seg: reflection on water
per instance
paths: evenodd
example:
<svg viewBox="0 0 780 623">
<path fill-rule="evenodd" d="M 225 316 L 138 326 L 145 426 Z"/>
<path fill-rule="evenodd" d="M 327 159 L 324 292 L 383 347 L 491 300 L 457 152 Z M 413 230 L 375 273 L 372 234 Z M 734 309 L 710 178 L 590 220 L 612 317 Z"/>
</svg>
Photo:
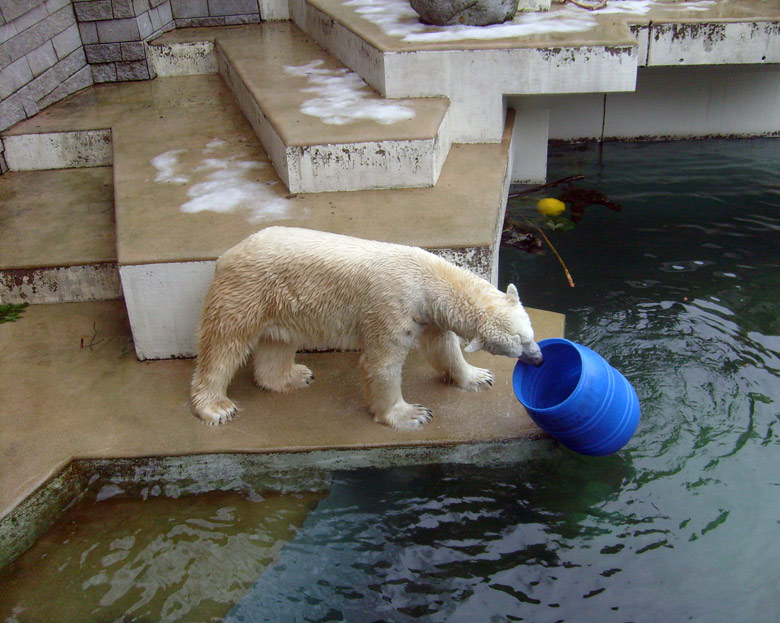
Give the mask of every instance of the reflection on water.
<svg viewBox="0 0 780 623">
<path fill-rule="evenodd" d="M 36 547 L 39 564 L 20 559 L 14 571 L 0 576 L 0 620 L 209 620 L 226 617 L 228 621 L 564 621 L 645 622 L 676 621 L 771 622 L 780 620 L 776 565 L 780 555 L 780 230 L 780 140 L 605 145 L 601 161 L 596 150 L 551 149 L 550 180 L 584 172 L 583 186 L 598 190 L 623 206 L 621 213 L 591 206 L 573 231 L 549 234 L 578 283 L 570 289 L 553 254 L 529 255 L 508 248 L 502 252 L 502 283 L 518 283 L 524 304 L 567 313 L 567 336 L 600 352 L 635 384 L 644 412 L 637 434 L 619 455 L 600 458 L 577 456 L 551 441 L 541 441 L 512 467 L 427 466 L 335 474 L 330 493 L 307 515 L 317 497 L 277 498 L 278 511 L 262 510 L 237 497 L 172 502 L 156 520 L 144 519 L 155 511 L 120 498 L 95 522 L 82 507 Z M 535 195 L 510 204 L 510 209 L 532 217 Z M 199 608 L 182 614 L 191 602 Z"/>
</svg>

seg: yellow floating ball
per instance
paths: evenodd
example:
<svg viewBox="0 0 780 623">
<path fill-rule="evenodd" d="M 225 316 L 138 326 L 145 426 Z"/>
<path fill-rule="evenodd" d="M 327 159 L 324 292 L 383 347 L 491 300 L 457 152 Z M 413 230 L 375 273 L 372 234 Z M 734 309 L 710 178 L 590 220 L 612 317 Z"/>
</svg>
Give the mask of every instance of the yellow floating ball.
<svg viewBox="0 0 780 623">
<path fill-rule="evenodd" d="M 537 211 L 546 216 L 556 216 L 562 213 L 566 208 L 565 204 L 560 200 L 553 198 L 545 198 L 538 201 L 536 205 Z"/>
</svg>

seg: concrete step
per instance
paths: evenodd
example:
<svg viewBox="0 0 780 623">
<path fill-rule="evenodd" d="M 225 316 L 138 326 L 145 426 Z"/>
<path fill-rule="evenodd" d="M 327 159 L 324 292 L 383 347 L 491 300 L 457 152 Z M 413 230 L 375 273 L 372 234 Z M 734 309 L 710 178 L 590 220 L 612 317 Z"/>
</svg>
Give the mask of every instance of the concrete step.
<svg viewBox="0 0 780 623">
<path fill-rule="evenodd" d="M 436 182 L 450 147 L 447 121 L 448 101 L 443 98 L 424 98 L 389 101 L 381 97 L 356 74 L 350 71 L 289 22 L 262 24 L 237 28 L 191 29 L 167 34 L 152 43 L 154 58 L 160 59 L 161 71 L 170 74 L 177 72 L 175 60 L 181 55 L 181 71 L 187 73 L 217 69 L 232 90 L 240 107 L 264 146 L 282 180 L 292 192 L 313 192 L 433 186 Z M 196 38 L 214 40 L 213 48 Z M 216 62 L 203 60 L 208 55 L 216 56 Z M 192 56 L 198 57 L 200 63 L 193 68 Z"/>
<path fill-rule="evenodd" d="M 488 27 L 436 27 L 423 25 L 406 0 L 388 0 L 379 4 L 369 0 L 290 0 L 291 17 L 295 24 L 385 97 L 398 98 L 443 96 L 450 100 L 450 132 L 452 142 L 497 142 L 501 138 L 505 109 L 504 96 L 634 90 L 638 58 L 637 41 L 625 24 L 612 24 L 610 28 L 592 28 L 586 11 L 579 9 L 583 30 L 568 38 L 564 32 L 577 30 L 570 13 L 565 28 L 556 30 L 545 13 L 518 14 L 514 22 Z"/>
<path fill-rule="evenodd" d="M 116 257 L 114 221 L 112 171 L 110 167 L 67 170 L 8 172 L 0 177 L 0 204 L 3 208 L 0 217 L 0 303 L 39 303 L 72 302 L 115 299 L 121 296 Z"/>
<path fill-rule="evenodd" d="M 90 87 L 9 130 L 2 138 L 32 136 L 27 144 L 46 145 L 46 140 L 31 135 L 55 135 L 63 132 L 107 130 L 111 138 L 116 224 L 116 258 L 137 354 L 142 360 L 194 355 L 199 310 L 219 255 L 245 237 L 268 225 L 290 225 L 424 247 L 495 282 L 497 274 L 498 246 L 506 199 L 513 121 L 511 114 L 501 144 L 454 145 L 435 187 L 420 188 L 291 194 L 283 184 L 226 85 L 216 75 L 196 75 Z M 50 219 L 55 231 L 65 232 L 71 225 L 67 215 Z M 94 169 L 67 169 L 60 174 L 76 174 Z M 35 190 L 37 183 L 29 180 L 26 188 Z"/>
<path fill-rule="evenodd" d="M 452 142 L 479 142 L 500 140 L 507 95 L 518 112 L 532 116 L 533 111 L 546 106 L 535 96 L 635 91 L 638 67 L 668 67 L 743 64 L 780 63 L 780 40 L 777 36 L 777 4 L 751 0 L 736 2 L 655 2 L 613 1 L 599 11 L 588 11 L 570 4 L 553 2 L 548 12 L 518 13 L 512 22 L 486 27 L 451 26 L 439 27 L 422 24 L 407 0 L 290 0 L 290 14 L 295 24 L 387 98 L 442 96 L 451 100 L 450 127 Z"/>
</svg>

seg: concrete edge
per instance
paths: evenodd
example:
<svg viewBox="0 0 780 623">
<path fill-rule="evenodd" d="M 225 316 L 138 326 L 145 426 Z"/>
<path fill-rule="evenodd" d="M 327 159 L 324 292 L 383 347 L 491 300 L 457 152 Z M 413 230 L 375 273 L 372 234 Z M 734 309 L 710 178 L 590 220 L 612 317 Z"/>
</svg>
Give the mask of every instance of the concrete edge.
<svg viewBox="0 0 780 623">
<path fill-rule="evenodd" d="M 108 128 L 81 130 L 15 134 L 6 132 L 1 139 L 4 145 L 6 162 L 10 171 L 24 171 L 89 167 L 109 166 L 113 164 L 112 140 L 112 130 Z"/>
<path fill-rule="evenodd" d="M 271 490 L 284 493 L 328 489 L 331 472 L 371 468 L 377 469 L 425 464 L 469 464 L 486 467 L 508 465 L 550 452 L 554 442 L 538 443 L 544 433 L 521 438 L 474 443 L 374 447 L 370 448 L 308 449 L 297 451 L 254 453 L 220 453 L 177 456 L 72 458 L 48 476 L 12 508 L 6 509 L 0 519 L 0 568 L 4 567 L 30 548 L 38 538 L 47 532 L 62 514 L 85 495 L 90 485 L 100 480 L 122 486 L 123 495 L 139 495 L 142 488 L 158 487 L 159 495 L 174 497 L 218 490 L 227 491 Z"/>
<path fill-rule="evenodd" d="M 0 270 L 0 302 L 17 304 L 25 302 L 33 304 L 63 303 L 118 299 L 123 296 L 116 262 L 98 262 L 100 263 L 70 266 L 23 268 L 10 268 Z"/>
</svg>

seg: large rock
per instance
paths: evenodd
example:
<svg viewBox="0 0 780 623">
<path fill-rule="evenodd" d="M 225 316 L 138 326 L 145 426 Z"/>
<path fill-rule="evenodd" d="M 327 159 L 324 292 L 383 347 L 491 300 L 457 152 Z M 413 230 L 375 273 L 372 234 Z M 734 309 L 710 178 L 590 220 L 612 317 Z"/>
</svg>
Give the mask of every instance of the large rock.
<svg viewBox="0 0 780 623">
<path fill-rule="evenodd" d="M 444 26 L 445 25 L 466 25 L 483 26 L 491 24 L 502 23 L 513 18 L 517 10 L 518 0 L 410 0 L 412 8 L 419 14 L 422 21 L 429 24 Z"/>
</svg>

